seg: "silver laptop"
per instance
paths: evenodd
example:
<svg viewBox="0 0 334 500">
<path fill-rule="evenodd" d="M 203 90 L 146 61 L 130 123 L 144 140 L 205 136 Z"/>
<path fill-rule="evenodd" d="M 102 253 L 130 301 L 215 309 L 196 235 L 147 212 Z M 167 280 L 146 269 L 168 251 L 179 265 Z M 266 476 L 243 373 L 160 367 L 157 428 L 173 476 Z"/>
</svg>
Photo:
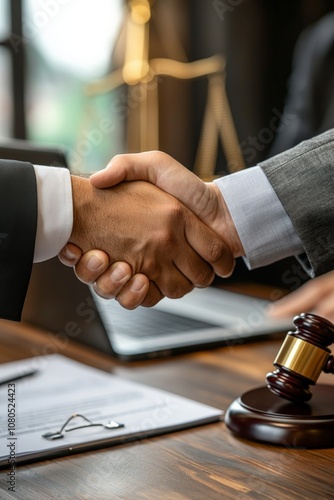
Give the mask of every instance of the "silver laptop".
<svg viewBox="0 0 334 500">
<path fill-rule="evenodd" d="M 232 346 L 248 341 L 267 337 L 280 332 L 285 333 L 291 327 L 292 321 L 277 321 L 266 319 L 267 301 L 210 287 L 203 289 L 197 289 L 180 299 L 173 300 L 165 298 L 153 308 L 140 307 L 132 311 L 124 310 L 115 300 L 104 300 L 97 296 L 91 288 L 80 282 L 75 276 L 72 269 L 64 267 L 56 258 L 49 261 L 34 265 L 22 318 L 26 322 L 39 326 L 54 334 L 55 341 L 62 343 L 69 338 L 118 357 L 127 360 L 145 359 L 193 350 L 225 345 Z M 28 160 L 33 163 L 42 163 L 66 166 L 66 159 L 62 151 L 49 149 L 43 150 L 20 142 L 0 149 L 1 156 Z"/>
<path fill-rule="evenodd" d="M 182 298 L 173 300 L 165 298 L 152 308 L 140 307 L 131 311 L 124 309 L 114 300 L 106 300 L 97 296 L 92 288 L 81 283 L 75 276 L 73 270 L 62 265 L 57 258 L 34 265 L 23 312 L 23 320 L 55 334 L 55 346 L 62 346 L 68 338 L 125 360 L 137 360 L 220 346 L 232 346 L 252 340 L 264 339 L 278 333 L 284 333 L 293 326 L 290 321 L 276 321 L 265 318 L 268 301 L 211 287 L 203 289 L 196 289 Z"/>
</svg>

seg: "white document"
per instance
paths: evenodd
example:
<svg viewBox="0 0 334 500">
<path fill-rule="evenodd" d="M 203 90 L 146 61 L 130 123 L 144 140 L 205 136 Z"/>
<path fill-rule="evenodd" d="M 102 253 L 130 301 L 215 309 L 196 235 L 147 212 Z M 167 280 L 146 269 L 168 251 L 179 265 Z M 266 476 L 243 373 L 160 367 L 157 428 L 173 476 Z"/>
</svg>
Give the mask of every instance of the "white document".
<svg viewBox="0 0 334 500">
<path fill-rule="evenodd" d="M 0 468 L 12 468 L 19 464 L 105 447 L 126 442 L 220 420 L 223 414 L 221 410 L 160 390 L 127 380 L 74 361 L 60 355 L 55 354 L 0 365 L 0 380 L 34 369 L 38 370 L 37 374 L 0 386 Z M 71 418 L 75 414 L 83 415 Z M 68 424 L 62 429 L 68 419 Z M 49 433 L 49 437 L 42 436 Z"/>
</svg>

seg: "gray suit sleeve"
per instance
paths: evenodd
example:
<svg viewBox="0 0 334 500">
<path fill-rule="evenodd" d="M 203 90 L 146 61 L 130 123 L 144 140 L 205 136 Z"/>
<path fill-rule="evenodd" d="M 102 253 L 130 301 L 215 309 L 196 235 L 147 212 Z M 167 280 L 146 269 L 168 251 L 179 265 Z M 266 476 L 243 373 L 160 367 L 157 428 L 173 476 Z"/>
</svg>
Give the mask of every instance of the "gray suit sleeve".
<svg viewBox="0 0 334 500">
<path fill-rule="evenodd" d="M 268 180 L 261 168 L 257 166 L 214 180 L 218 186 L 226 203 L 245 252 L 244 258 L 246 266 L 250 269 L 266 266 L 283 258 L 302 254 L 304 250 L 301 242 L 285 210 Z"/>
<path fill-rule="evenodd" d="M 20 320 L 32 267 L 37 220 L 37 196 L 35 172 L 33 166 L 28 163 L 5 160 L 0 160 L 0 317 L 12 320 Z"/>
<path fill-rule="evenodd" d="M 301 143 L 297 146 L 283 153 L 263 162 L 259 165 L 264 172 L 291 220 L 305 250 L 308 259 L 316 276 L 334 269 L 334 128 L 327 132 L 307 141 Z"/>
</svg>

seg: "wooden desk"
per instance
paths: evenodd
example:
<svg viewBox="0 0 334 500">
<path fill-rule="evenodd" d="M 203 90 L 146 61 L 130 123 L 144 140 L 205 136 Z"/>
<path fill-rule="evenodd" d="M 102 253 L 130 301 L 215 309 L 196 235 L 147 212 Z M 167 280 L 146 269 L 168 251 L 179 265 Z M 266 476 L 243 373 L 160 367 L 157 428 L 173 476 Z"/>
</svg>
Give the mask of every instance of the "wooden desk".
<svg viewBox="0 0 334 500">
<path fill-rule="evenodd" d="M 132 500 L 167 500 L 262 499 L 298 500 L 334 498 L 334 449 L 320 450 L 295 450 L 243 441 L 233 436 L 222 422 L 208 425 L 94 452 L 24 466 L 16 468 L 16 494 L 7 491 L 6 471 L 0 471 L 0 499 L 5 500 L 45 500 L 49 499 L 70 500 L 84 499 L 95 500 L 119 499 Z M 0 322 L 0 362 L 24 358 L 44 352 L 58 351 L 71 357 L 114 373 L 123 377 L 145 383 L 224 409 L 244 391 L 263 384 L 265 374 L 272 369 L 272 362 L 280 345 L 281 341 L 268 341 L 219 349 L 152 362 L 129 364 L 122 364 L 88 350 L 69 345 L 62 351 L 44 335 L 23 326 L 8 322 Z M 333 375 L 321 375 L 322 382 L 332 383 Z"/>
</svg>

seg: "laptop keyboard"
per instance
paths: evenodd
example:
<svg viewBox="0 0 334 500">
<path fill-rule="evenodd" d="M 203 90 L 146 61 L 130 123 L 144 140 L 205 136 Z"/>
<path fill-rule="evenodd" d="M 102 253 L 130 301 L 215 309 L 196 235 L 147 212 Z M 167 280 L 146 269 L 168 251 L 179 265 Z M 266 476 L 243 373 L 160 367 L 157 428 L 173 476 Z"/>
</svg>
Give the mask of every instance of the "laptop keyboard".
<svg viewBox="0 0 334 500">
<path fill-rule="evenodd" d="M 193 319 L 182 316 L 153 309 L 149 309 L 141 307 L 131 311 L 124 309 L 116 303 L 112 303 L 105 301 L 99 302 L 98 307 L 103 318 L 104 325 L 108 331 L 113 331 L 123 335 L 134 336 L 137 338 L 147 338 L 165 334 L 193 332 L 195 330 L 199 330 L 216 327 L 214 324 Z"/>
</svg>

